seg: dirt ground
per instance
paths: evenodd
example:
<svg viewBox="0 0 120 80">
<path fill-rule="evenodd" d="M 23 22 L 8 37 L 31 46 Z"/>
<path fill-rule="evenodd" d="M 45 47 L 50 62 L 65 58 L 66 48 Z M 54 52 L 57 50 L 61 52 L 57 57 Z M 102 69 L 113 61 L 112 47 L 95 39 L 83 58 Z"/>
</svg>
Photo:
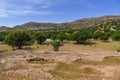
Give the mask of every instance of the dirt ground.
<svg viewBox="0 0 120 80">
<path fill-rule="evenodd" d="M 88 46 L 81 45 L 69 44 L 65 44 L 58 50 L 60 51 L 53 51 L 51 46 L 45 46 L 48 48 L 44 49 L 41 49 L 41 46 L 39 49 L 31 50 L 16 50 L 11 52 L 13 53 L 8 55 L 7 52 L 1 52 L 0 54 L 2 57 L 0 58 L 1 68 L 0 75 L 1 79 L 0 80 L 58 80 L 54 78 L 54 77 L 49 71 L 54 69 L 57 66 L 58 62 L 68 63 L 72 63 L 78 60 L 83 60 L 98 61 L 98 62 L 103 60 L 106 56 L 107 57 L 111 56 L 120 57 L 120 52 L 109 50 L 104 50 L 92 47 L 87 45 Z M 93 65 L 82 65 L 81 68 L 87 67 L 91 67 L 101 72 L 102 74 L 103 75 L 99 75 L 100 79 L 95 79 L 98 80 L 119 80 L 117 79 L 108 79 L 117 75 L 117 73 L 120 73 L 120 65 L 101 65 L 97 66 Z M 92 79 L 84 79 L 80 78 L 82 79 L 67 79 L 70 80 L 94 80 Z M 41 61 L 36 60 L 36 61 L 29 60 L 32 59 L 36 59 L 39 58 L 40 60 Z M 114 73 L 117 72 L 116 74 Z M 63 80 L 65 79 L 60 79 Z M 89 74 L 88 76 L 90 76 Z"/>
</svg>

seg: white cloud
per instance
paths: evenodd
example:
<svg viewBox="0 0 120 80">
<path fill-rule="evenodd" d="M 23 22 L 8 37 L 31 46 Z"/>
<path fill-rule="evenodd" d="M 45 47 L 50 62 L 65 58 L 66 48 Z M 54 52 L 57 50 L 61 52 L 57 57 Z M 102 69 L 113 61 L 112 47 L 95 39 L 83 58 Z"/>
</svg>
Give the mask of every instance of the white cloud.
<svg viewBox="0 0 120 80">
<path fill-rule="evenodd" d="M 43 8 L 47 8 L 52 7 L 55 3 L 55 1 L 53 0 L 23 0 L 29 3 L 30 5 L 30 3 L 35 4 L 39 4 L 39 7 Z"/>
<path fill-rule="evenodd" d="M 6 17 L 20 15 L 32 14 L 45 15 L 49 15 L 53 13 L 50 11 L 40 10 L 36 10 L 36 5 L 35 7 L 34 4 L 39 4 L 39 6 L 37 8 L 39 7 L 39 8 L 43 9 L 41 8 L 47 8 L 53 6 L 51 4 L 51 0 L 22 0 L 20 1 L 24 1 L 25 4 L 22 5 L 18 3 L 15 2 L 17 1 L 13 2 L 15 1 L 11 2 L 10 0 L 0 0 L 0 17 Z"/>
<path fill-rule="evenodd" d="M 56 13 L 49 10 L 50 8 L 50 7 L 54 6 L 64 3 L 66 3 L 64 2 L 68 0 L 59 0 L 61 1 L 53 0 L 0 0 L 0 17 L 6 17 L 20 15 L 32 14 L 36 15 L 34 14 L 41 15 L 50 15 L 54 13 L 54 14 Z"/>
<path fill-rule="evenodd" d="M 43 15 L 47 15 L 54 14 L 52 12 L 48 11 L 39 11 L 25 10 L 2 10 L 1 8 L 0 13 L 0 17 L 7 17 L 11 16 L 20 15 L 33 14 Z"/>
<path fill-rule="evenodd" d="M 48 11 L 23 11 L 23 13 L 28 14 L 39 14 L 43 15 L 50 14 L 54 14 L 52 12 Z"/>
</svg>

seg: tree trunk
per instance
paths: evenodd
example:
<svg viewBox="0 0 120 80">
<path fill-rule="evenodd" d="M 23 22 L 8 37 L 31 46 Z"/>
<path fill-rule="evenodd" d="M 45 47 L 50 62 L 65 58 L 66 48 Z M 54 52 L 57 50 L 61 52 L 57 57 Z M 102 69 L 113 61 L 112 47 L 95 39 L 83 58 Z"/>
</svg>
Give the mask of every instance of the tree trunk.
<svg viewBox="0 0 120 80">
<path fill-rule="evenodd" d="M 22 49 L 22 47 L 20 46 L 18 46 L 18 49 Z"/>
</svg>

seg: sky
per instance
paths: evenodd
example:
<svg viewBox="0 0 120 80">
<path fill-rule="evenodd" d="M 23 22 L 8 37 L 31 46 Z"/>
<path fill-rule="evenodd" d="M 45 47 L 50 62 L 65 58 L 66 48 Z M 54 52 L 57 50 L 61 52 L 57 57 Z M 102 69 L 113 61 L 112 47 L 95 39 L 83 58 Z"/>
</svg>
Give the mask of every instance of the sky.
<svg viewBox="0 0 120 80">
<path fill-rule="evenodd" d="M 23 24 L 29 22 L 47 22 L 56 23 L 71 22 L 75 20 L 81 19 L 84 18 L 98 17 L 108 15 L 120 15 L 120 0 L 0 0 L 0 26 L 5 26 L 14 27 L 12 26 Z"/>
</svg>

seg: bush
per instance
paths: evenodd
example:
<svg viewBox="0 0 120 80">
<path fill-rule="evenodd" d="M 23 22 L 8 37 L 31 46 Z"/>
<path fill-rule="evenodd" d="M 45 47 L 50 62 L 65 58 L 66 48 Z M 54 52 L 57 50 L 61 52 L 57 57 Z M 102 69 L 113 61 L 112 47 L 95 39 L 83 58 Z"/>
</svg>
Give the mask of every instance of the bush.
<svg viewBox="0 0 120 80">
<path fill-rule="evenodd" d="M 120 41 L 120 31 L 119 31 L 115 33 L 114 33 L 111 37 L 113 41 Z"/>
<path fill-rule="evenodd" d="M 9 33 L 5 38 L 5 43 L 13 47 L 15 47 L 19 49 L 20 49 L 24 46 L 26 45 L 30 45 L 32 40 L 31 37 L 27 32 L 23 31 L 13 31 Z"/>
<path fill-rule="evenodd" d="M 7 34 L 7 32 L 0 32 L 0 41 L 4 41 L 5 37 Z"/>
<path fill-rule="evenodd" d="M 104 35 L 100 37 L 100 40 L 105 42 L 106 41 L 110 38 L 106 35 Z"/>
<path fill-rule="evenodd" d="M 60 33 L 57 35 L 57 39 L 63 42 L 66 38 L 67 40 L 67 35 L 64 33 Z"/>
<path fill-rule="evenodd" d="M 59 47 L 63 45 L 61 41 L 53 41 L 54 42 L 51 42 L 52 47 L 53 46 L 54 51 L 58 51 Z"/>
<path fill-rule="evenodd" d="M 35 33 L 34 36 L 35 41 L 36 40 L 38 44 L 44 44 L 42 43 L 46 40 L 46 36 L 44 34 L 40 33 Z"/>
<path fill-rule="evenodd" d="M 78 44 L 83 43 L 88 39 L 91 37 L 91 33 L 90 35 L 89 32 L 85 30 L 81 30 L 79 31 L 74 33 L 73 36 L 73 41 L 74 39 L 77 43 Z"/>
<path fill-rule="evenodd" d="M 105 34 L 101 32 L 97 32 L 93 34 L 93 39 L 100 39 L 100 37 L 101 37 Z"/>
</svg>

